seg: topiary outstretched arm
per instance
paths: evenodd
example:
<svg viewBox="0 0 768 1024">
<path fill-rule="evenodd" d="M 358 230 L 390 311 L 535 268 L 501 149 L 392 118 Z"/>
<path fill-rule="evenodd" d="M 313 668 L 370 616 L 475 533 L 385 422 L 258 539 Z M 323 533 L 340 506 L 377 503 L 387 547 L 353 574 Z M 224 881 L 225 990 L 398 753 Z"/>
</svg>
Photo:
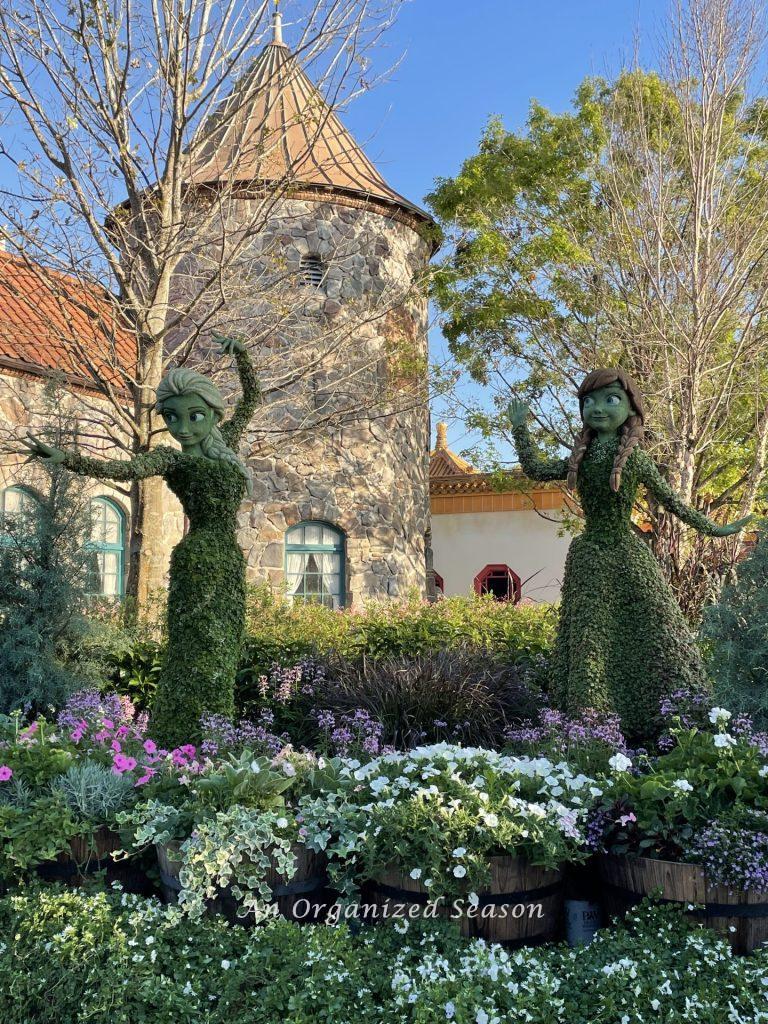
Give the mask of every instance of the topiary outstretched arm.
<svg viewBox="0 0 768 1024">
<path fill-rule="evenodd" d="M 703 534 L 710 536 L 727 536 L 737 533 L 753 516 L 729 524 L 720 524 L 716 523 L 697 510 L 687 506 L 664 479 L 656 465 L 647 453 L 640 449 L 636 449 L 640 480 L 657 502 L 685 523 Z"/>
<path fill-rule="evenodd" d="M 159 446 L 147 452 L 139 454 L 130 459 L 104 459 L 85 456 L 75 452 L 64 452 L 64 458 L 61 464 L 76 474 L 101 479 L 120 481 L 132 481 L 154 476 L 161 476 L 167 471 L 180 455 L 178 451 L 166 446 Z"/>
<path fill-rule="evenodd" d="M 545 481 L 566 480 L 568 471 L 568 460 L 564 458 L 547 458 L 541 455 L 534 443 L 525 422 L 513 423 L 512 430 L 519 461 L 523 470 L 528 477 L 537 481 Z"/>
<path fill-rule="evenodd" d="M 235 357 L 242 393 L 231 418 L 219 426 L 226 443 L 229 447 L 236 449 L 261 399 L 261 388 L 249 353 L 241 343 L 231 338 L 221 345 L 224 351 L 229 350 Z"/>
</svg>

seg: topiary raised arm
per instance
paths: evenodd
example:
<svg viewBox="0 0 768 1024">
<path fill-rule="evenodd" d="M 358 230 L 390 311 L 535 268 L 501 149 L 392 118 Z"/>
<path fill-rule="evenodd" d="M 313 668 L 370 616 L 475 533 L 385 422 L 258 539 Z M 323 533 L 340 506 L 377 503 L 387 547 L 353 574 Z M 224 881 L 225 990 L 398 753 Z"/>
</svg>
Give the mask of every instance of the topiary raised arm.
<svg viewBox="0 0 768 1024">
<path fill-rule="evenodd" d="M 564 458 L 547 458 L 541 455 L 534 443 L 527 426 L 529 410 L 526 404 L 516 399 L 508 406 L 508 417 L 512 426 L 512 431 L 519 461 L 524 472 L 531 480 L 544 481 L 566 480 L 568 472 L 568 460 Z"/>
<path fill-rule="evenodd" d="M 717 537 L 729 536 L 738 533 L 753 517 L 751 515 L 729 524 L 717 524 L 699 511 L 686 505 L 664 479 L 655 463 L 645 451 L 637 448 L 636 455 L 638 467 L 638 478 L 657 502 L 685 523 L 705 535 Z"/>
<path fill-rule="evenodd" d="M 261 399 L 261 388 L 255 373 L 251 357 L 243 343 L 236 339 L 220 338 L 222 352 L 234 356 L 238 372 L 242 394 L 230 419 L 220 425 L 220 430 L 227 445 L 236 449 Z"/>
</svg>

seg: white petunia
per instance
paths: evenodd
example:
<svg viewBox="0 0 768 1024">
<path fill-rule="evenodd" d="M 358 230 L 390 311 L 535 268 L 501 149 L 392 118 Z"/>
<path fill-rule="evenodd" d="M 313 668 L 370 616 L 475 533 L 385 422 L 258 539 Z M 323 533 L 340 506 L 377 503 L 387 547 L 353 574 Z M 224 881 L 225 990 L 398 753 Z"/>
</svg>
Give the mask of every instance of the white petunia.
<svg viewBox="0 0 768 1024">
<path fill-rule="evenodd" d="M 221 962 L 221 966 L 223 970 L 227 970 L 229 969 L 231 965 L 231 961 L 227 959 L 223 959 Z"/>
<path fill-rule="evenodd" d="M 672 783 L 673 787 L 682 792 L 692 792 L 694 788 L 691 784 L 687 779 L 677 779 Z"/>
<path fill-rule="evenodd" d="M 632 765 L 632 761 L 625 755 L 619 752 L 618 752 L 609 759 L 609 766 L 617 772 L 626 772 Z"/>
<path fill-rule="evenodd" d="M 462 865 L 456 865 L 453 869 L 453 873 L 455 877 L 460 878 L 464 877 L 466 874 L 466 868 Z"/>
<path fill-rule="evenodd" d="M 446 1019 L 451 1020 L 455 1017 L 455 1006 L 453 1002 L 450 1001 L 446 1003 L 444 1008 L 445 1010 Z"/>
<path fill-rule="evenodd" d="M 420 879 L 422 872 L 422 868 L 413 868 L 410 873 L 410 878 L 416 880 Z"/>
<path fill-rule="evenodd" d="M 377 793 L 381 792 L 389 783 L 389 779 L 385 776 L 379 776 L 370 783 L 370 788 L 372 792 Z"/>
<path fill-rule="evenodd" d="M 466 848 L 462 847 L 458 847 L 453 850 L 453 857 L 463 857 L 466 853 Z"/>
<path fill-rule="evenodd" d="M 722 733 L 714 736 L 713 739 L 715 747 L 722 749 L 735 745 L 736 741 L 729 733 Z"/>
<path fill-rule="evenodd" d="M 709 711 L 709 720 L 712 724 L 716 724 L 728 721 L 732 716 L 731 712 L 723 708 L 715 707 Z"/>
</svg>

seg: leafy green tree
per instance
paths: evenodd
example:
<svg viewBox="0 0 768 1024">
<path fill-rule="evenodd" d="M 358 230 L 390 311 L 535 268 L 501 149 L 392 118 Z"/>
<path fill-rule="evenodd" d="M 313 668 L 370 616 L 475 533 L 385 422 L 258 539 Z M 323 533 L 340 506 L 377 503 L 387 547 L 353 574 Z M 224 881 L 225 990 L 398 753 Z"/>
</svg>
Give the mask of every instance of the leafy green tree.
<svg viewBox="0 0 768 1024">
<path fill-rule="evenodd" d="M 728 709 L 749 714 L 760 729 L 768 729 L 768 523 L 764 521 L 758 531 L 757 543 L 749 556 L 738 564 L 735 571 L 735 580 L 724 588 L 719 601 L 706 612 L 702 626 L 702 634 L 710 651 L 709 668 L 714 680 L 717 700 Z"/>
<path fill-rule="evenodd" d="M 572 447 L 576 388 L 585 373 L 598 366 L 623 365 L 640 383 L 646 399 L 650 451 L 684 501 L 712 515 L 738 519 L 752 510 L 765 474 L 768 443 L 768 318 L 768 104 L 752 90 L 754 71 L 760 57 L 756 15 L 750 4 L 724 0 L 691 0 L 680 6 L 669 27 L 672 42 L 660 56 L 661 71 L 625 70 L 612 81 L 589 77 L 578 87 L 571 111 L 557 115 L 532 102 L 525 132 L 508 131 L 498 118 L 489 122 L 478 148 L 454 178 L 440 179 L 427 200 L 453 245 L 434 275 L 433 293 L 453 357 L 490 396 L 469 408 L 468 423 L 489 438 L 510 440 L 500 412 L 513 394 L 533 407 L 540 442 L 555 450 Z M 685 608 L 694 613 L 723 569 L 732 563 L 739 544 L 693 540 L 652 501 L 641 510 L 652 526 L 650 541 Z"/>
</svg>

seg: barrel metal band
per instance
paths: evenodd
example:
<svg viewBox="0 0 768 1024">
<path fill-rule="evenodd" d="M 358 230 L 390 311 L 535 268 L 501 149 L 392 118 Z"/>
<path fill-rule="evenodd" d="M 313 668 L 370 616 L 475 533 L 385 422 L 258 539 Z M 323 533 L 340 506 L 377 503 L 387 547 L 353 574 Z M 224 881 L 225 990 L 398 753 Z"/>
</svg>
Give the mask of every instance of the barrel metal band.
<svg viewBox="0 0 768 1024">
<path fill-rule="evenodd" d="M 707 917 L 720 917 L 759 918 L 768 916 L 768 903 L 742 904 L 706 903 L 689 912 L 692 916 Z M 613 883 L 603 882 L 605 887 L 619 893 L 632 902 L 637 903 L 641 902 L 648 894 L 643 894 Z M 678 905 L 693 903 L 692 900 L 675 899 L 664 897 L 651 897 L 656 902 L 667 904 Z"/>
</svg>

